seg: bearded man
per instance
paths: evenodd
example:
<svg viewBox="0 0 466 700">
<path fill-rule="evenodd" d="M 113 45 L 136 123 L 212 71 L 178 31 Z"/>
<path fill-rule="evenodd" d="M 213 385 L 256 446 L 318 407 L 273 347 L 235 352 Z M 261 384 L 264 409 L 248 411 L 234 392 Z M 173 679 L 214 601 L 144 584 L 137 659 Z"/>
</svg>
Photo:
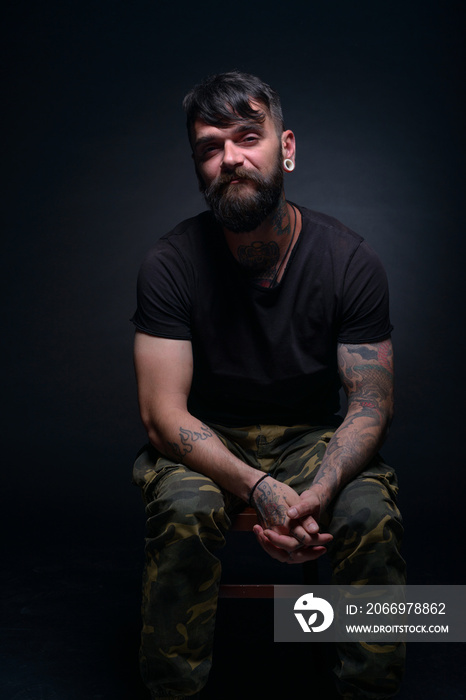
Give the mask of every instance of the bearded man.
<svg viewBox="0 0 466 700">
<path fill-rule="evenodd" d="M 387 434 L 393 411 L 393 359 L 386 276 L 378 258 L 361 237 L 332 218 L 285 200 L 284 176 L 295 168 L 296 136 L 284 127 L 279 95 L 254 75 L 232 72 L 211 77 L 191 90 L 184 101 L 189 139 L 198 180 L 210 210 L 184 222 L 158 240 L 140 268 L 136 314 L 135 361 L 141 416 L 150 440 L 134 464 L 134 480 L 142 489 L 148 515 L 144 583 L 141 670 L 153 699 L 196 697 L 208 680 L 221 566 L 216 551 L 222 546 L 233 516 L 249 502 L 258 512 L 257 540 L 268 554 L 281 562 L 299 564 L 328 554 L 334 584 L 404 584 L 406 566 L 400 554 L 402 523 L 396 503 L 397 477 L 377 453 Z M 333 670 L 339 695 L 345 698 L 388 698 L 397 692 L 404 665 L 404 646 L 347 644 L 339 647 L 339 659 Z M 340 417 L 339 387 L 344 386 L 349 402 L 344 418 Z"/>
</svg>

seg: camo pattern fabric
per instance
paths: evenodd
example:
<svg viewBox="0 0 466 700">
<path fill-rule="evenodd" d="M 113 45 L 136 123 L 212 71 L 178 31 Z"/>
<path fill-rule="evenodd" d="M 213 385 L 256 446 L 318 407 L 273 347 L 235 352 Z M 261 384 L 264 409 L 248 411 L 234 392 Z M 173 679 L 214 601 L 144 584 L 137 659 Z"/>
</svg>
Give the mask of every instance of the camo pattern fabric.
<svg viewBox="0 0 466 700">
<path fill-rule="evenodd" d="M 133 471 L 133 482 L 141 487 L 147 516 L 146 560 L 143 578 L 142 628 L 140 659 L 142 676 L 154 699 L 192 697 L 206 684 L 210 668 L 221 567 L 215 551 L 224 546 L 232 515 L 243 509 L 245 504 L 231 494 L 225 493 L 209 478 L 162 456 L 149 445 L 138 454 Z M 401 517 L 396 504 L 397 485 L 395 472 L 376 457 L 362 473 L 342 490 L 321 525 L 335 537 L 328 549 L 333 574 L 331 582 L 341 584 L 405 584 L 405 564 L 400 554 L 402 531 Z M 243 461 L 285 483 L 300 493 L 311 485 L 335 428 L 300 426 L 294 427 L 256 426 L 244 428 L 227 428 L 211 425 L 226 447 Z M 390 697 L 398 690 L 404 668 L 404 646 L 400 644 L 348 644 L 337 645 L 337 658 L 334 669 L 337 686 L 345 700 Z"/>
</svg>

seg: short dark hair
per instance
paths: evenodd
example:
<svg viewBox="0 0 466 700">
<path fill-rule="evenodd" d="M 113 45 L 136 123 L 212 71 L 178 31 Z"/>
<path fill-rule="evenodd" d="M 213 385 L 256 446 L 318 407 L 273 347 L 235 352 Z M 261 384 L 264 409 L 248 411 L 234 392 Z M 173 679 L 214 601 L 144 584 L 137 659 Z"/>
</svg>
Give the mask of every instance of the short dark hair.
<svg viewBox="0 0 466 700">
<path fill-rule="evenodd" d="M 183 101 L 183 107 L 187 116 L 187 122 L 188 136 L 195 121 L 199 119 L 210 125 L 222 128 L 242 119 L 250 119 L 262 123 L 266 117 L 265 112 L 251 108 L 250 101 L 257 102 L 265 106 L 274 121 L 276 129 L 281 133 L 284 129 L 283 116 L 279 94 L 267 84 L 254 75 L 237 71 L 231 71 L 225 73 L 209 76 L 204 81 L 192 88 Z"/>
</svg>

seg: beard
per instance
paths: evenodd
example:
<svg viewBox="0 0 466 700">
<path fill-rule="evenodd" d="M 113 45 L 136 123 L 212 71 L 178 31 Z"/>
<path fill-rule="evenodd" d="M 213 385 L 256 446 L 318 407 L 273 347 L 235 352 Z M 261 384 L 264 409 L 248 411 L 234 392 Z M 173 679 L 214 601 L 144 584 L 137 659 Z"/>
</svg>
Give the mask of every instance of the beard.
<svg viewBox="0 0 466 700">
<path fill-rule="evenodd" d="M 257 172 L 238 167 L 234 172 L 220 175 L 207 188 L 200 182 L 205 199 L 216 219 L 223 227 L 235 233 L 243 233 L 255 230 L 278 206 L 283 190 L 283 175 L 280 151 L 274 169 L 270 175 L 264 176 Z M 242 183 L 231 185 L 232 180 L 241 178 Z M 253 183 L 253 192 L 249 185 L 244 183 Z"/>
</svg>

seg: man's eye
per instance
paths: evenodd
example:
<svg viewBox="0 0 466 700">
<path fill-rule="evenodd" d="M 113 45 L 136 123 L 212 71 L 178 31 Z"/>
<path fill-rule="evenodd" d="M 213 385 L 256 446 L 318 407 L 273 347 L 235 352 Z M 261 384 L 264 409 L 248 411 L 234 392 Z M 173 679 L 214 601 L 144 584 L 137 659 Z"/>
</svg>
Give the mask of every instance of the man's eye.
<svg viewBox="0 0 466 700">
<path fill-rule="evenodd" d="M 244 141 L 242 142 L 250 143 L 254 143 L 258 141 L 258 136 L 256 135 L 249 135 L 241 139 Z"/>
<path fill-rule="evenodd" d="M 209 145 L 211 146 L 206 146 L 202 151 L 201 155 L 203 158 L 207 158 L 214 154 L 214 153 L 218 151 L 218 146 L 216 145 Z"/>
</svg>

